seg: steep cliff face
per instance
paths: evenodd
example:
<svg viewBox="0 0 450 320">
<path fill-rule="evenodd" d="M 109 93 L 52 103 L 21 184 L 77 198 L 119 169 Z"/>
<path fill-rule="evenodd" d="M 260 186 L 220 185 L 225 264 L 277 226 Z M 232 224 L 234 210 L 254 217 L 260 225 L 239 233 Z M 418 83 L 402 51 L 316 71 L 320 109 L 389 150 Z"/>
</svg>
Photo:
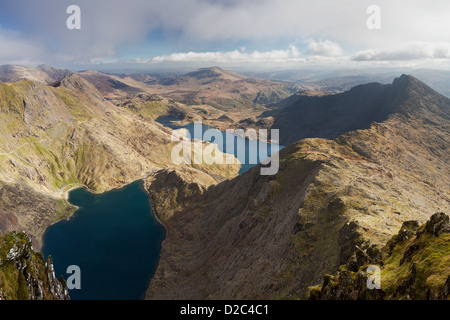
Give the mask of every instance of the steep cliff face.
<svg viewBox="0 0 450 320">
<path fill-rule="evenodd" d="M 24 232 L 19 233 L 11 233 L 0 236 L 0 300 L 68 300 L 70 299 L 64 279 L 56 280 L 51 258 L 45 260 L 40 252 L 34 252 L 30 238 Z"/>
<path fill-rule="evenodd" d="M 317 300 L 392 299 L 422 299 L 444 300 L 450 298 L 450 226 L 448 214 L 436 213 L 424 224 L 419 227 L 419 223 L 415 220 L 404 222 L 398 234 L 391 238 L 385 246 L 380 249 L 372 247 L 363 249 L 359 248 L 347 264 L 342 266 L 336 275 L 325 275 L 323 283 L 310 289 L 310 299 Z M 378 266 L 380 270 L 378 279 L 367 269 L 372 265 Z M 377 283 L 377 287 L 370 285 Z"/>
<path fill-rule="evenodd" d="M 433 212 L 450 212 L 448 162 L 450 134 L 450 101 L 411 76 L 402 76 L 393 83 L 392 101 L 398 101 L 392 110 L 397 110 L 384 121 L 370 125 L 367 129 L 350 132 L 332 140 L 315 138 L 301 140 L 280 151 L 280 170 L 275 176 L 259 176 L 259 166 L 234 179 L 210 187 L 201 193 L 193 193 L 191 197 L 172 197 L 170 215 L 164 217 L 164 203 L 157 210 L 166 227 L 167 236 L 163 244 L 160 264 L 148 292 L 147 298 L 211 298 L 306 298 L 307 287 L 320 282 L 325 274 L 334 272 L 351 258 L 357 247 L 383 246 L 398 231 L 404 221 L 416 220 L 423 224 Z M 160 189 L 152 189 L 150 184 L 149 191 L 158 204 Z M 166 190 L 170 189 L 170 181 L 166 180 Z"/>
<path fill-rule="evenodd" d="M 22 80 L 30 80 L 44 84 L 49 84 L 54 82 L 59 81 L 66 76 L 68 76 L 73 73 L 69 70 L 56 68 L 44 65 L 40 65 L 36 67 L 27 66 L 7 65 L 0 65 L 0 82 L 14 82 Z"/>
<path fill-rule="evenodd" d="M 48 225 L 72 213 L 73 209 L 65 199 L 68 190 L 76 186 L 84 185 L 98 192 L 123 185 L 144 176 L 170 159 L 169 149 L 165 149 L 164 145 L 170 141 L 170 135 L 163 127 L 121 113 L 99 95 L 95 88 L 77 75 L 75 74 L 65 78 L 54 87 L 28 81 L 0 84 L 0 195 L 1 230 L 27 230 L 33 238 L 34 244 L 38 249 L 41 236 Z"/>
<path fill-rule="evenodd" d="M 0 234 L 5 234 L 13 231 L 26 230 L 28 234 L 35 236 L 33 243 L 36 249 L 40 250 L 40 240 L 37 236 L 43 233 L 46 228 L 51 224 L 63 218 L 71 215 L 77 209 L 62 198 L 56 198 L 45 193 L 38 192 L 29 185 L 20 183 L 0 183 Z"/>
<path fill-rule="evenodd" d="M 275 177 L 261 176 L 257 166 L 234 180 L 228 180 L 208 188 L 194 188 L 195 184 L 185 176 L 179 174 L 176 179 L 169 179 L 171 173 L 161 172 L 160 180 L 167 181 L 163 190 L 149 183 L 149 191 L 157 207 L 156 211 L 166 228 L 166 235 L 158 271 L 152 281 L 147 297 L 156 299 L 257 298 L 282 296 L 287 291 L 296 289 L 291 277 L 300 273 L 304 264 L 299 263 L 295 246 L 291 240 L 291 235 L 295 230 L 298 219 L 298 208 L 303 206 L 308 187 L 322 164 L 321 161 L 294 158 L 282 163 L 279 174 Z M 171 215 L 164 214 L 168 190 L 172 195 L 170 208 L 176 208 Z"/>
</svg>

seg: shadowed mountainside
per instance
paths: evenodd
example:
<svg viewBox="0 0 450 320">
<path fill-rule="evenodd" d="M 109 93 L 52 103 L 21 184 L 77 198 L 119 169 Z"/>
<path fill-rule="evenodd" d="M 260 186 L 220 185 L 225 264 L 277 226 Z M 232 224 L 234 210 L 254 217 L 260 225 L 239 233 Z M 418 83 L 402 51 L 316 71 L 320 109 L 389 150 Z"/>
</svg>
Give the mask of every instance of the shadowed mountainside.
<svg viewBox="0 0 450 320">
<path fill-rule="evenodd" d="M 380 122 L 385 120 L 392 114 L 399 112 L 404 112 L 408 105 L 405 101 L 409 98 L 407 90 L 408 84 L 412 84 L 416 80 L 411 76 L 402 75 L 391 84 L 384 85 L 377 83 L 359 85 L 343 93 L 325 96 L 300 94 L 293 96 L 273 107 L 273 111 L 267 112 L 261 116 L 273 116 L 273 123 L 272 128 L 280 129 L 280 139 L 282 144 L 288 144 L 303 138 L 320 138 L 333 139 L 346 132 L 367 128 L 373 122 Z"/>
</svg>

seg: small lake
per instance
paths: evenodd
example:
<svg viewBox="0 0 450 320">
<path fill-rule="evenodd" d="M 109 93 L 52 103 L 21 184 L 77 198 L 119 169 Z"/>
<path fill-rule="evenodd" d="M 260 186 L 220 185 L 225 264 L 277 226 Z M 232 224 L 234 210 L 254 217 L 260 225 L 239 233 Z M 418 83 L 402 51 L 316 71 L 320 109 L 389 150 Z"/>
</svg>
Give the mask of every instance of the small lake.
<svg viewBox="0 0 450 320">
<path fill-rule="evenodd" d="M 283 149 L 285 146 L 266 143 L 256 140 L 251 140 L 230 134 L 225 131 L 222 131 L 222 144 L 217 144 L 220 151 L 225 153 L 232 154 L 241 162 L 241 168 L 238 174 L 242 174 L 258 163 L 259 163 L 269 156 L 273 152 Z M 194 138 L 194 122 L 181 127 L 173 124 L 173 122 L 180 120 L 172 116 L 162 116 L 157 119 L 158 122 L 170 128 L 175 129 L 185 128 L 189 131 L 191 138 Z M 237 151 L 237 147 L 239 143 L 243 143 L 245 146 L 245 154 L 239 154 Z M 202 124 L 202 128 L 201 137 L 207 130 L 212 128 Z M 227 147 L 227 141 L 230 141 L 234 139 L 233 148 L 231 149 Z M 266 157 L 260 157 L 260 148 L 261 146 L 263 151 L 267 153 Z M 256 155 L 256 162 L 251 160 L 250 155 Z M 214 144 L 214 139 L 203 139 Z"/>
<path fill-rule="evenodd" d="M 42 251 L 45 257 L 51 254 L 55 268 L 55 273 L 58 278 L 61 274 L 67 280 L 66 268 L 71 265 L 78 265 L 81 270 L 81 290 L 75 289 L 69 291 L 72 300 L 96 300 L 100 299 L 115 300 L 132 300 L 143 299 L 150 280 L 157 267 L 161 248 L 161 244 L 165 236 L 164 228 L 158 223 L 152 213 L 148 196 L 144 190 L 143 183 L 139 181 L 131 184 L 119 190 L 115 190 L 99 194 L 93 194 L 82 188 L 71 191 L 69 199 L 70 203 L 78 206 L 79 210 L 68 220 L 61 221 L 49 227 L 46 231 L 43 238 L 44 244 Z"/>
</svg>

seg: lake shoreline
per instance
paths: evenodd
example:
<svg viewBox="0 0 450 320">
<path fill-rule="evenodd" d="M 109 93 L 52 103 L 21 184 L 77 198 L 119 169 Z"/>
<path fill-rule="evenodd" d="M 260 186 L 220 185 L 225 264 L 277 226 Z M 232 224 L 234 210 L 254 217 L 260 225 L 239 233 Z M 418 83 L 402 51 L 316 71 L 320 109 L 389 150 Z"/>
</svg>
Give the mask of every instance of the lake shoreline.
<svg viewBox="0 0 450 320">
<path fill-rule="evenodd" d="M 145 295 L 146 291 L 159 262 L 162 242 L 165 238 L 166 230 L 152 210 L 151 199 L 145 188 L 145 179 L 140 178 L 120 188 L 116 188 L 103 193 L 94 194 L 82 187 L 75 195 L 70 194 L 68 198 L 80 209 L 76 210 L 70 219 L 60 220 L 60 225 L 55 224 L 47 228 L 42 241 L 43 245 L 41 251 L 45 256 L 52 255 L 57 275 L 64 274 L 65 267 L 72 264 L 80 265 L 84 273 L 86 280 L 84 292 L 71 291 L 71 296 L 75 294 L 75 299 L 142 299 Z M 113 277 L 120 274 L 116 290 L 108 289 L 111 285 L 107 273 Z M 108 266 L 103 272 L 93 271 L 101 265 Z M 134 266 L 132 273 L 127 272 L 129 266 Z M 146 250 L 147 254 L 142 254 L 142 245 Z"/>
<path fill-rule="evenodd" d="M 75 184 L 66 186 L 67 189 L 61 191 L 62 197 L 68 206 L 72 206 L 74 210 L 70 215 L 54 222 L 46 228 L 42 236 L 42 241 L 41 239 L 42 246 L 40 251 L 43 252 L 48 244 L 45 239 L 47 235 L 47 232 L 57 224 L 63 221 L 72 222 L 76 216 L 75 214 L 80 212 L 80 210 L 86 209 L 77 202 L 74 203 L 70 202 L 71 193 L 79 189 L 83 189 L 88 194 L 95 196 L 102 196 L 114 191 L 122 191 L 131 186 L 135 183 L 139 182 L 139 187 L 145 195 L 149 206 L 150 216 L 156 223 L 159 228 L 161 228 L 163 235 L 160 241 L 160 248 L 157 254 L 157 260 L 155 264 L 156 265 L 153 273 L 158 269 L 162 246 L 163 246 L 167 234 L 166 225 L 159 219 L 157 210 L 153 200 L 152 195 L 148 190 L 148 179 L 152 174 L 164 168 L 154 169 L 142 176 L 128 183 L 100 192 L 93 190 L 82 184 Z M 152 274 L 146 284 L 145 292 L 143 294 L 144 298 L 153 278 Z M 238 135 L 232 135 L 236 138 L 244 139 L 250 141 L 250 139 L 243 138 Z M 250 164 L 246 171 L 255 165 L 256 164 Z M 234 150 L 233 152 L 227 154 L 232 154 L 236 157 Z M 225 135 L 227 131 L 220 131 Z M 239 175 L 246 173 L 240 171 Z M 100 227 L 99 232 L 102 232 L 102 227 Z M 248 145 L 246 145 L 246 150 L 248 149 Z"/>
</svg>

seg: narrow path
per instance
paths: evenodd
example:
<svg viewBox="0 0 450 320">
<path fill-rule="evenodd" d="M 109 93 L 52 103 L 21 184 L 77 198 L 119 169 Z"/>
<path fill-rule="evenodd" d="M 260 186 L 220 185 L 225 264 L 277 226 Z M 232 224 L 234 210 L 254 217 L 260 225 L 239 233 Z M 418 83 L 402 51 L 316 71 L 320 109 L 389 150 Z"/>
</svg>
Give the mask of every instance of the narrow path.
<svg viewBox="0 0 450 320">
<path fill-rule="evenodd" d="M 26 143 L 21 145 L 17 147 L 13 150 L 9 152 L 5 153 L 0 153 L 0 156 L 9 156 L 13 153 L 14 153 L 19 149 L 25 146 L 30 144 L 32 142 L 28 142 Z M 44 139 L 42 139 L 36 142 L 40 143 L 46 141 L 48 141 L 48 139 L 46 138 Z M 36 143 L 35 141 L 34 143 Z"/>
<path fill-rule="evenodd" d="M 301 149 L 301 152 L 306 153 L 314 154 L 318 155 L 322 157 L 322 160 L 337 158 L 353 161 L 357 161 L 372 162 L 368 159 L 363 157 L 358 156 L 346 155 L 333 155 L 329 154 L 326 152 L 313 148 L 314 149 Z"/>
</svg>

